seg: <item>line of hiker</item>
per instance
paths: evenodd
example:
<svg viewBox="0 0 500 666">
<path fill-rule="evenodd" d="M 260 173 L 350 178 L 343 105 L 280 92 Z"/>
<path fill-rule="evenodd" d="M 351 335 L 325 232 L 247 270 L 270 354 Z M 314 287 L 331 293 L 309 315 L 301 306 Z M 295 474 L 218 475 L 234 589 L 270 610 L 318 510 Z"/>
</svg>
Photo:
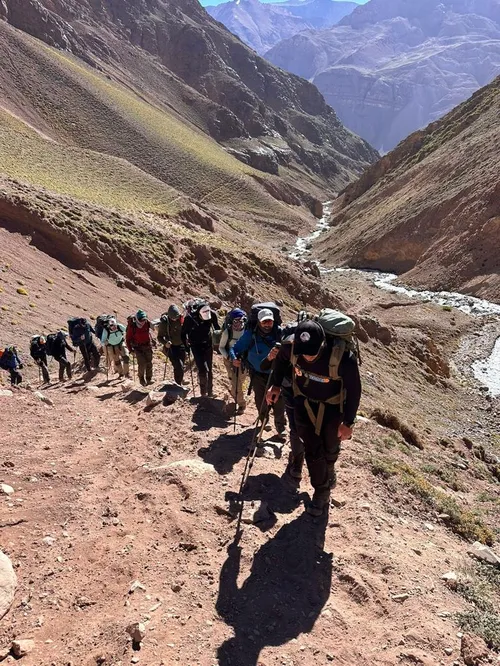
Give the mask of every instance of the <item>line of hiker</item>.
<svg viewBox="0 0 500 666">
<path fill-rule="evenodd" d="M 192 354 L 197 370 L 201 397 L 213 397 L 213 350 L 220 352 L 228 375 L 230 391 L 235 404 L 235 416 L 246 410 L 245 383 L 249 380 L 247 395 L 253 392 L 258 415 L 256 447 L 261 446 L 260 435 L 271 428 L 268 422 L 272 412 L 278 441 L 285 441 L 287 418 L 289 424 L 291 449 L 287 469 L 290 478 L 300 481 L 305 460 L 314 491 L 312 503 L 307 509 L 312 515 L 320 515 L 328 504 L 331 490 L 336 484 L 335 464 L 340 453 L 341 441 L 350 438 L 361 396 L 361 384 L 359 372 L 359 351 L 355 337 L 353 320 L 338 311 L 324 309 L 316 317 L 301 311 L 296 321 L 283 327 L 280 309 L 274 302 L 255 304 L 248 314 L 241 308 L 234 308 L 226 315 L 222 327 L 206 299 L 197 298 L 185 303 L 184 310 L 173 304 L 157 321 L 151 321 L 143 309 L 128 317 L 126 326 L 118 322 L 115 315 L 103 315 L 97 318 L 95 328 L 84 318 L 68 319 L 68 331 L 72 346 L 67 340 L 67 333 L 61 330 L 48 336 L 36 335 L 31 339 L 30 354 L 39 368 L 44 382 L 50 381 L 47 359 L 51 355 L 59 364 L 59 382 L 72 377 L 72 367 L 65 353 L 80 350 L 86 371 L 98 368 L 101 356 L 93 337 L 99 340 L 109 373 L 110 367 L 121 378 L 130 377 L 130 355 L 142 386 L 153 384 L 153 350 L 157 343 L 153 336 L 156 327 L 158 340 L 172 365 L 175 383 L 185 384 L 186 358 Z M 20 385 L 22 364 L 15 347 L 7 347 L 0 355 L 0 367 L 9 372 L 12 385 Z"/>
</svg>

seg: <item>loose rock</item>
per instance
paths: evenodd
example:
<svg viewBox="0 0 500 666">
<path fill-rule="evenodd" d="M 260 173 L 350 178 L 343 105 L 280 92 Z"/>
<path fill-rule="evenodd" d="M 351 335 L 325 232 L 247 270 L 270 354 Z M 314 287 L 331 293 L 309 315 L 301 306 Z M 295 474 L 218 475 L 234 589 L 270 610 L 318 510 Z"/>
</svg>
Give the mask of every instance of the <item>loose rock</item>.
<svg viewBox="0 0 500 666">
<path fill-rule="evenodd" d="M 483 660 L 488 657 L 489 652 L 486 644 L 484 640 L 478 636 L 474 636 L 469 634 L 464 634 L 461 640 L 461 654 L 464 661 L 467 666 L 480 666 Z"/>
<path fill-rule="evenodd" d="M 16 658 L 20 658 L 32 652 L 35 646 L 34 640 L 30 639 L 22 639 L 18 640 L 13 640 L 11 649 L 12 653 Z"/>
<path fill-rule="evenodd" d="M 2 483 L 1 485 L 0 483 L 0 493 L 7 495 L 10 495 L 14 493 L 14 488 L 7 484 Z"/>
<path fill-rule="evenodd" d="M 0 397 L 12 397 L 14 392 L 8 389 L 0 389 Z"/>
<path fill-rule="evenodd" d="M 451 571 L 442 575 L 442 580 L 444 580 L 446 585 L 450 588 L 453 589 L 457 589 L 458 579 L 456 572 L 452 571 Z"/>
<path fill-rule="evenodd" d="M 10 560 L 1 550 L 0 552 L 0 620 L 7 613 L 13 601 L 17 583 L 17 578 Z"/>
<path fill-rule="evenodd" d="M 272 518 L 274 514 L 269 508 L 266 502 L 262 501 L 257 502 L 252 502 L 245 507 L 242 517 L 242 522 L 249 524 L 256 524 L 267 521 Z"/>
<path fill-rule="evenodd" d="M 127 626 L 126 631 L 131 637 L 134 644 L 138 644 L 142 642 L 146 634 L 146 628 L 144 624 L 139 622 L 135 622 Z"/>
<path fill-rule="evenodd" d="M 147 396 L 146 399 L 146 406 L 149 407 L 153 407 L 158 405 L 161 404 L 164 398 L 164 394 L 157 391 L 150 391 Z"/>
<path fill-rule="evenodd" d="M 54 404 L 52 400 L 39 391 L 36 391 L 33 395 L 46 404 L 50 406 L 53 406 Z"/>
<path fill-rule="evenodd" d="M 481 543 L 476 541 L 469 547 L 468 552 L 470 555 L 482 561 L 484 561 L 494 565 L 500 568 L 500 558 L 493 550 Z"/>
</svg>

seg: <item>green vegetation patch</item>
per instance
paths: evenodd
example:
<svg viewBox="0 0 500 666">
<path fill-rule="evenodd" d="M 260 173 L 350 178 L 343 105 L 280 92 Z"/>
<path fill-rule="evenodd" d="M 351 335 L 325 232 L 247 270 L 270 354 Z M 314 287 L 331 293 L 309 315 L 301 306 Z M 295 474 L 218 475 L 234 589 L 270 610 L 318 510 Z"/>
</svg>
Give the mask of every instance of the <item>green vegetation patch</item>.
<svg viewBox="0 0 500 666">
<path fill-rule="evenodd" d="M 484 563 L 476 563 L 473 568 L 468 569 L 459 577 L 457 592 L 474 607 L 457 614 L 456 619 L 460 627 L 466 631 L 472 632 L 482 637 L 491 649 L 500 650 L 500 571 L 491 565 Z"/>
<path fill-rule="evenodd" d="M 384 459 L 371 459 L 371 469 L 372 473 L 385 479 L 397 478 L 407 489 L 413 495 L 419 498 L 426 504 L 438 513 L 448 515 L 446 522 L 454 533 L 469 541 L 479 541 L 488 545 L 492 545 L 496 539 L 493 531 L 476 512 L 464 508 L 452 497 L 440 489 L 434 486 L 417 470 L 406 463 Z"/>
</svg>

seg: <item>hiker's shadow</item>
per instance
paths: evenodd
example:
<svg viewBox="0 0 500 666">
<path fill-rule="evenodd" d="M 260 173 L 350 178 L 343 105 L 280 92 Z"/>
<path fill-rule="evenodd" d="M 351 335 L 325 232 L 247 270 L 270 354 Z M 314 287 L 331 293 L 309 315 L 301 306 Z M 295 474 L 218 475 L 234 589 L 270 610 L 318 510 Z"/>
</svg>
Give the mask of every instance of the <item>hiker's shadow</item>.
<svg viewBox="0 0 500 666">
<path fill-rule="evenodd" d="M 273 513 L 288 514 L 296 510 L 302 500 L 308 498 L 307 493 L 297 494 L 297 488 L 291 484 L 287 483 L 287 479 L 271 473 L 264 473 L 258 475 L 250 476 L 247 481 L 241 497 L 242 501 L 265 501 L 268 507 Z M 238 493 L 228 491 L 225 498 L 236 507 L 240 500 Z"/>
<path fill-rule="evenodd" d="M 194 423 L 193 431 L 206 431 L 212 428 L 225 428 L 228 424 L 228 417 L 225 411 L 225 404 L 223 400 L 204 397 L 192 398 L 191 401 L 196 407 L 192 419 Z"/>
<path fill-rule="evenodd" d="M 207 447 L 200 448 L 197 453 L 205 462 L 211 464 L 221 476 L 230 473 L 235 465 L 243 458 L 247 455 L 249 447 L 252 441 L 254 430 L 252 427 L 236 435 L 228 433 L 223 433 L 218 437 Z"/>
<path fill-rule="evenodd" d="M 219 592 L 216 608 L 219 614 L 234 631 L 234 635 L 218 648 L 218 666 L 257 666 L 261 650 L 266 647 L 283 645 L 302 633 L 310 633 L 330 594 L 332 571 L 332 555 L 323 551 L 324 536 L 327 523 L 327 516 L 317 521 L 304 512 L 299 518 L 283 526 L 273 539 L 264 544 L 254 557 L 250 574 L 240 588 L 237 584 L 241 561 L 241 549 L 233 543 L 228 550 L 228 557 L 221 570 Z"/>
</svg>

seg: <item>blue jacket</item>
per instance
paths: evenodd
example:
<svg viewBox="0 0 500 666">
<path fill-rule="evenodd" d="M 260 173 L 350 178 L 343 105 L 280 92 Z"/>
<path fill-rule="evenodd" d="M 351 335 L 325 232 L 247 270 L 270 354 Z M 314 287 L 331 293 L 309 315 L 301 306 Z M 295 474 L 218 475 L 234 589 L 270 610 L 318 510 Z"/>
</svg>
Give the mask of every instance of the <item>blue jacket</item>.
<svg viewBox="0 0 500 666">
<path fill-rule="evenodd" d="M 231 359 L 240 358 L 247 353 L 247 362 L 253 371 L 264 374 L 269 374 L 270 371 L 263 373 L 261 369 L 261 363 L 268 355 L 270 351 L 281 338 L 281 331 L 279 328 L 276 334 L 275 330 L 269 335 L 264 337 L 258 329 L 254 332 L 250 330 L 245 331 L 243 335 L 229 351 L 229 355 Z"/>
<path fill-rule="evenodd" d="M 0 358 L 0 368 L 7 370 L 11 369 L 16 370 L 22 364 L 18 356 L 16 351 L 5 350 L 3 355 Z"/>
</svg>

